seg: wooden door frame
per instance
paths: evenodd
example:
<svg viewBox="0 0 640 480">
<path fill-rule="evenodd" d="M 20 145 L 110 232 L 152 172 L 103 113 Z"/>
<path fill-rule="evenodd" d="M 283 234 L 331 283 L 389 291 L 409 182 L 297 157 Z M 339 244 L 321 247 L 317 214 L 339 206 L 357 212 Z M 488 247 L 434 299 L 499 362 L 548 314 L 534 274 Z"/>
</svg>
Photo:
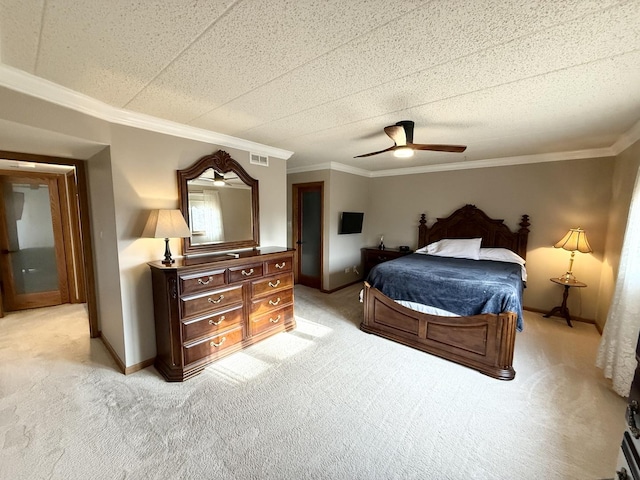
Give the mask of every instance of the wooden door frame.
<svg viewBox="0 0 640 480">
<path fill-rule="evenodd" d="M 68 286 L 70 301 L 72 303 L 86 303 L 85 278 L 84 280 L 85 270 L 82 255 L 82 244 L 80 232 L 80 223 L 78 203 L 78 190 L 75 177 L 75 172 L 71 171 L 59 179 L 60 189 L 65 197 L 60 200 L 65 202 L 68 217 L 63 217 L 63 233 L 65 236 L 65 242 L 71 254 L 66 255 L 68 276 Z M 83 268 L 75 268 L 79 264 L 83 265 Z"/>
<path fill-rule="evenodd" d="M 90 213 L 88 197 L 88 185 L 86 171 L 86 160 L 79 160 L 66 158 L 6 151 L 0 150 L 0 157 L 5 159 L 31 162 L 36 163 L 55 164 L 75 167 L 78 201 L 78 207 L 82 256 L 85 271 L 84 286 L 89 324 L 90 338 L 100 337 L 98 318 L 93 247 L 90 224 Z"/>
<path fill-rule="evenodd" d="M 298 283 L 300 271 L 300 249 L 297 247 L 300 240 L 299 219 L 299 191 L 305 189 L 320 189 L 320 207 L 321 211 L 320 216 L 320 291 L 325 291 L 324 288 L 324 181 L 313 182 L 292 184 L 292 244 L 296 251 L 294 258 L 295 267 L 294 270 L 294 283 Z"/>
</svg>

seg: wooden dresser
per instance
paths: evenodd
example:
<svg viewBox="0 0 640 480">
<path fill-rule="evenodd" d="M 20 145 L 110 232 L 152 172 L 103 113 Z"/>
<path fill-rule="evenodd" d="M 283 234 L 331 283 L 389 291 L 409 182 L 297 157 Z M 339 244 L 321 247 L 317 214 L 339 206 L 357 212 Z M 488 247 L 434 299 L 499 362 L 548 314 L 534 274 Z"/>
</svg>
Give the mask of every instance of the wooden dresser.
<svg viewBox="0 0 640 480">
<path fill-rule="evenodd" d="M 178 259 L 169 267 L 158 261 L 150 263 L 152 278 L 157 352 L 155 366 L 167 381 L 183 381 L 199 373 L 212 362 L 277 333 L 295 328 L 293 284 L 293 249 L 271 247 L 235 252 L 236 258 L 228 253 Z"/>
</svg>

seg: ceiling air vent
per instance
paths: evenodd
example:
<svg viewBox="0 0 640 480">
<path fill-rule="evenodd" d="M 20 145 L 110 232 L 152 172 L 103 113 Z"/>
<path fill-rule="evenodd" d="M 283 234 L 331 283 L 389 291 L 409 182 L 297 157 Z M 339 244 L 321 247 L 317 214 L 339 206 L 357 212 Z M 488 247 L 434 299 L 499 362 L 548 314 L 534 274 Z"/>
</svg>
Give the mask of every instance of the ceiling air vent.
<svg viewBox="0 0 640 480">
<path fill-rule="evenodd" d="M 253 153 L 251 153 L 250 156 L 250 163 L 253 164 L 263 166 L 267 166 L 268 168 L 269 162 L 269 157 Z"/>
</svg>

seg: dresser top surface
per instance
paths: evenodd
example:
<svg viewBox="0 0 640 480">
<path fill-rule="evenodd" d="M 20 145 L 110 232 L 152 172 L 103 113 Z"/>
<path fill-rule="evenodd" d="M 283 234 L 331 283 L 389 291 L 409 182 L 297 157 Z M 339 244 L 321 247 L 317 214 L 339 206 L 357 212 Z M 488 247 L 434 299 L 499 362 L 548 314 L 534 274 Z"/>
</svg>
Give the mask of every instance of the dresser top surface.
<svg viewBox="0 0 640 480">
<path fill-rule="evenodd" d="M 256 249 L 241 250 L 230 252 L 219 253 L 208 255 L 203 255 L 175 258 L 175 262 L 170 265 L 165 265 L 160 261 L 148 262 L 149 266 L 168 270 L 171 269 L 178 269 L 186 267 L 192 267 L 203 266 L 236 260 L 241 260 L 248 261 L 255 260 L 260 261 L 263 256 L 293 252 L 296 250 L 285 247 L 261 247 Z"/>
</svg>

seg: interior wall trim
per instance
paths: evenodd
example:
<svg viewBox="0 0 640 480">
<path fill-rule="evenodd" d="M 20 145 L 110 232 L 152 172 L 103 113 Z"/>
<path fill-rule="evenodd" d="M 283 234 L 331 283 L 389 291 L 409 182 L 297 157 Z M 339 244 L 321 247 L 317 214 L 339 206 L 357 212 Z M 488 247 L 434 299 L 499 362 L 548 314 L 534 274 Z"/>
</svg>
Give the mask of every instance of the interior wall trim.
<svg viewBox="0 0 640 480">
<path fill-rule="evenodd" d="M 371 178 L 417 174 L 483 168 L 551 162 L 595 158 L 614 158 L 617 154 L 613 147 L 605 147 L 605 148 L 531 155 L 507 157 L 442 164 L 373 171 L 369 171 L 355 168 L 335 162 L 319 164 L 307 167 L 299 167 L 287 169 L 287 174 L 300 173 L 321 170 L 335 170 Z"/>
<path fill-rule="evenodd" d="M 99 337 L 102 342 L 107 350 L 114 361 L 120 373 L 126 374 L 126 368 L 124 362 L 120 358 L 112 346 L 104 336 L 101 331 Z"/>
<path fill-rule="evenodd" d="M 242 150 L 288 160 L 294 152 L 215 132 L 115 107 L 93 98 L 55 83 L 1 63 L 0 64 L 0 86 L 21 93 L 112 123 L 184 138 Z"/>
</svg>

